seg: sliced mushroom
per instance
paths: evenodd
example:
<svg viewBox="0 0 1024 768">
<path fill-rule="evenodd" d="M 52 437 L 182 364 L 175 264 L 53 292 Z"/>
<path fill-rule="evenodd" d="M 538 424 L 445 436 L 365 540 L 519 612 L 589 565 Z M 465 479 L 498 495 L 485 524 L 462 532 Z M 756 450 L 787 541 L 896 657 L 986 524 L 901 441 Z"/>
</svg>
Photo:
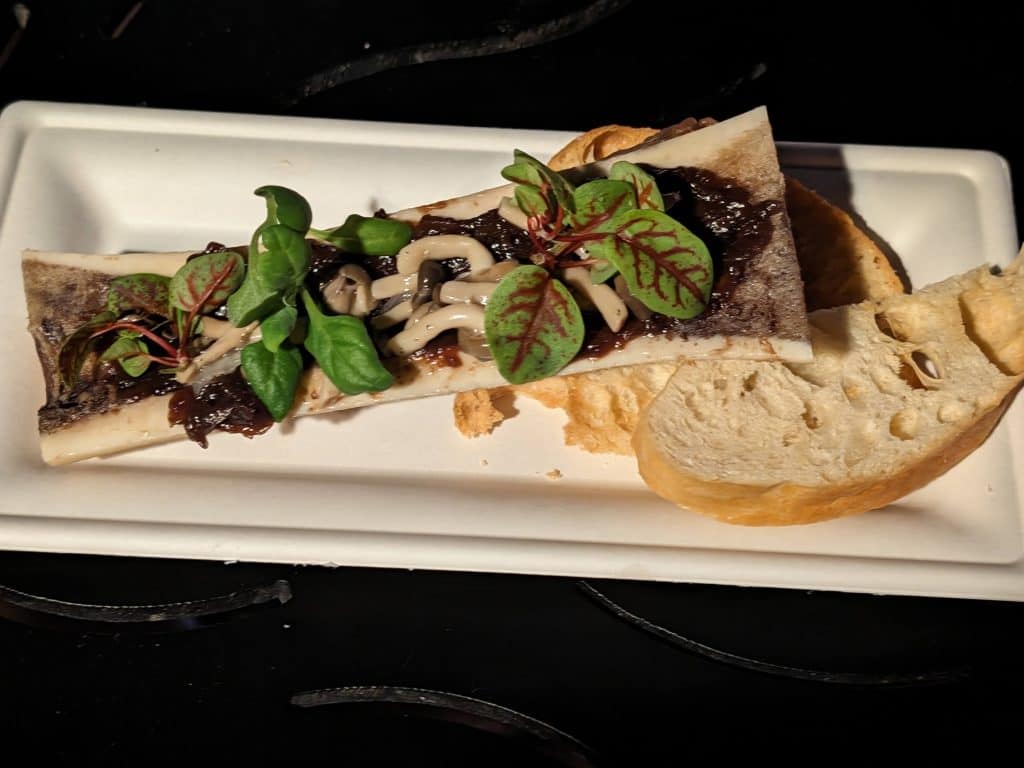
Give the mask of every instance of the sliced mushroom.
<svg viewBox="0 0 1024 768">
<path fill-rule="evenodd" d="M 614 332 L 621 330 L 628 316 L 628 311 L 625 303 L 609 286 L 602 284 L 595 285 L 591 280 L 589 270 L 584 267 L 571 267 L 564 270 L 565 282 L 580 294 L 588 297 L 594 305 L 610 329 Z"/>
<path fill-rule="evenodd" d="M 404 329 L 406 330 L 410 329 L 422 320 L 429 313 L 439 308 L 439 306 L 432 303 L 423 304 L 414 308 L 405 322 Z"/>
<path fill-rule="evenodd" d="M 398 295 L 411 293 L 415 288 L 417 276 L 415 271 L 411 274 L 394 274 L 373 281 L 371 285 L 371 293 L 373 298 L 379 300 L 386 299 Z"/>
<path fill-rule="evenodd" d="M 460 279 L 469 282 L 497 282 L 521 265 L 516 259 L 508 259 L 497 263 L 487 269 L 480 272 L 468 274 L 460 277 Z"/>
<path fill-rule="evenodd" d="M 451 258 L 463 258 L 468 261 L 471 273 L 479 272 L 493 266 L 494 262 L 493 256 L 486 247 L 474 238 L 462 235 L 436 235 L 421 238 L 413 241 L 400 250 L 396 258 L 397 271 L 403 275 L 416 274 L 421 263 L 426 260 L 438 261 Z"/>
<path fill-rule="evenodd" d="M 342 266 L 335 277 L 323 287 L 321 292 L 325 302 L 333 311 L 339 314 L 347 314 L 357 317 L 363 317 L 371 311 L 375 303 L 371 293 L 371 280 L 368 274 L 362 267 L 352 264 Z"/>
<path fill-rule="evenodd" d="M 370 319 L 370 323 L 373 328 L 380 330 L 386 329 L 405 321 L 411 314 L 413 310 L 411 303 L 408 299 L 404 299 L 400 294 L 393 297 L 381 307 L 381 312 Z"/>
<path fill-rule="evenodd" d="M 439 334 L 447 330 L 459 328 L 467 328 L 482 334 L 484 330 L 484 309 L 476 304 L 456 304 L 446 306 L 427 314 L 412 327 L 399 333 L 390 340 L 387 345 L 388 350 L 394 354 L 403 356 L 408 355 L 420 349 Z"/>
<path fill-rule="evenodd" d="M 193 378 L 188 382 L 196 394 L 208 383 L 219 376 L 230 373 L 240 366 L 242 347 L 235 347 L 216 360 L 204 365 L 198 369 Z"/>
<path fill-rule="evenodd" d="M 449 281 L 441 284 L 439 296 L 441 302 L 449 304 L 454 303 L 466 303 L 473 302 L 482 305 L 486 305 L 492 293 L 498 286 L 497 282 Z"/>
<path fill-rule="evenodd" d="M 251 340 L 255 340 L 259 323 L 253 322 L 246 326 L 239 328 L 232 326 L 231 330 L 227 331 L 177 373 L 175 378 L 181 383 L 189 383 L 203 367 L 212 363 L 235 349 L 239 349 Z"/>
<path fill-rule="evenodd" d="M 446 271 L 443 265 L 436 261 L 426 260 L 420 264 L 417 273 L 415 292 L 411 298 L 411 302 L 414 309 L 432 301 L 435 286 L 444 281 L 446 276 Z"/>
<path fill-rule="evenodd" d="M 210 317 L 203 317 L 201 321 L 201 335 L 211 339 L 219 339 L 227 333 L 237 328 L 228 321 Z"/>
<path fill-rule="evenodd" d="M 616 293 L 621 297 L 626 304 L 629 310 L 640 320 L 646 320 L 650 318 L 652 314 L 651 310 L 630 293 L 624 278 L 621 274 L 617 274 L 614 279 L 614 285 Z"/>
<path fill-rule="evenodd" d="M 528 223 L 526 214 L 518 207 L 512 198 L 503 197 L 497 209 L 497 214 L 510 223 L 524 230 L 528 230 Z"/>
<path fill-rule="evenodd" d="M 482 361 L 488 361 L 493 359 L 486 336 L 484 332 L 469 328 L 459 328 L 457 332 L 458 346 L 461 351 L 465 352 Z"/>
</svg>

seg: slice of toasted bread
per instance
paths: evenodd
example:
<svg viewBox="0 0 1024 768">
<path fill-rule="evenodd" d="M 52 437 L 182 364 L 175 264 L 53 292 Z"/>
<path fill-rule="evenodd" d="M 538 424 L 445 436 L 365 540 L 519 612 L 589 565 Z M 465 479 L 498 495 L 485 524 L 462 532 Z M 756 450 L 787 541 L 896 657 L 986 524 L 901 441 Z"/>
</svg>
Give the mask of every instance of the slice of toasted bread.
<svg viewBox="0 0 1024 768">
<path fill-rule="evenodd" d="M 808 311 L 903 293 L 903 284 L 884 253 L 854 222 L 849 215 L 794 179 L 786 178 L 785 197 L 803 280 Z M 667 382 L 677 366 L 673 361 L 590 372 L 561 378 L 553 385 L 513 387 L 511 392 L 538 400 L 549 408 L 563 408 L 568 418 L 564 429 L 565 443 L 593 453 L 633 454 L 631 439 L 640 414 Z M 577 137 L 552 157 L 550 167 L 561 169 L 598 159 L 653 137 L 657 132 L 653 129 L 612 125 L 596 128 Z M 468 438 L 488 433 L 506 417 L 491 405 L 490 397 L 478 391 L 455 396 L 456 427 Z M 699 128 L 699 121 L 692 121 L 693 129 Z"/>
<path fill-rule="evenodd" d="M 813 312 L 810 317 L 815 360 L 796 364 L 720 362 L 681 365 L 641 417 L 633 437 L 639 471 L 654 492 L 686 508 L 732 523 L 751 525 L 804 524 L 877 509 L 941 476 L 985 440 L 1024 379 L 1024 253 L 1000 277 L 983 267 L 925 288 L 921 292 Z"/>
</svg>

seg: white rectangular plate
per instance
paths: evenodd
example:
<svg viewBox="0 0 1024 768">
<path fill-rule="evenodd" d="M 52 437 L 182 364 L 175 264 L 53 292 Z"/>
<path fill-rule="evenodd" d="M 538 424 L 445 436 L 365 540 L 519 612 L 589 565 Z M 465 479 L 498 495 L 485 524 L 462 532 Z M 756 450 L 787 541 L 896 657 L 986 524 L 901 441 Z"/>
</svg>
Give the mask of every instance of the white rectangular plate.
<svg viewBox="0 0 1024 768">
<path fill-rule="evenodd" d="M 245 242 L 262 216 L 262 201 L 250 192 L 264 183 L 289 185 L 309 197 L 318 227 L 340 223 L 348 213 L 393 210 L 494 186 L 514 146 L 545 157 L 573 136 L 566 133 L 228 115 L 20 102 L 0 117 L 0 321 L 0 431 L 0 548 L 183 557 L 538 573 L 1024 600 L 1023 496 L 1013 471 L 1024 464 L 1024 407 L 1018 402 L 984 446 L 946 476 L 887 509 L 867 515 L 800 528 L 752 529 L 730 527 L 675 508 L 646 491 L 630 458 L 591 455 L 562 445 L 562 415 L 520 399 L 520 414 L 483 439 L 465 440 L 452 427 L 451 398 L 436 398 L 296 421 L 254 440 L 216 434 L 207 451 L 185 442 L 61 469 L 44 468 L 38 456 L 34 414 L 43 390 L 26 322 L 19 261 L 21 248 L 105 252 L 199 248 L 208 241 Z M 782 146 L 787 171 L 854 209 L 900 254 L 916 287 L 987 261 L 1003 265 L 1014 256 L 1016 241 L 1007 166 L 990 152 L 791 144 Z"/>
</svg>

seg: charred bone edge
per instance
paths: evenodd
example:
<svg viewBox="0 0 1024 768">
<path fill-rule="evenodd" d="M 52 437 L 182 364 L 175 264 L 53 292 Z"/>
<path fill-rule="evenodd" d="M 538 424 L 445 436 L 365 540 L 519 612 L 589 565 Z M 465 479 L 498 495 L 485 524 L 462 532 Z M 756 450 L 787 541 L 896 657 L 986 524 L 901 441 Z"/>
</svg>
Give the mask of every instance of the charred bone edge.
<svg viewBox="0 0 1024 768">
<path fill-rule="evenodd" d="M 764 253 L 787 273 L 777 277 L 782 283 L 765 285 L 770 310 L 781 326 L 778 335 L 716 336 L 689 339 L 639 338 L 599 359 L 578 359 L 560 372 L 560 376 L 612 367 L 681 359 L 739 358 L 801 362 L 812 359 L 792 238 L 781 213 L 774 234 Z M 715 168 L 727 166 L 726 172 L 743 185 L 782 199 L 782 183 L 765 108 L 759 108 L 704 129 L 625 152 L 615 158 L 573 170 L 580 179 L 602 174 L 619 158 L 668 168 L 686 165 Z M 355 408 L 367 405 L 506 385 L 493 362 L 483 362 L 460 352 L 461 367 L 439 367 L 425 360 L 404 360 L 397 383 L 386 391 L 342 398 L 316 367 L 305 372 L 291 417 Z M 184 438 L 184 428 L 167 425 L 167 396 L 154 398 L 81 420 L 59 430 L 39 436 L 44 461 L 56 465 Z M 25 251 L 22 262 L 33 261 L 112 276 L 141 272 L 172 275 L 191 252 L 114 255 L 67 254 Z M 502 198 L 512 195 L 512 184 L 463 197 L 394 213 L 391 217 L 415 223 L 427 213 L 465 219 L 499 207 Z M 735 154 L 747 141 L 753 142 L 750 155 Z M 798 305 L 801 313 L 788 309 Z"/>
</svg>

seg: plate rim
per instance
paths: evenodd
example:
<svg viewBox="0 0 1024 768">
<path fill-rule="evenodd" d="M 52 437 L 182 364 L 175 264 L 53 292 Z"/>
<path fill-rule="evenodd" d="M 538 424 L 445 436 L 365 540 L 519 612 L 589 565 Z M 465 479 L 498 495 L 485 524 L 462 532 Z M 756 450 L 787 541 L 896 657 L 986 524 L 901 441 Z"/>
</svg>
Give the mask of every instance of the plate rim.
<svg viewBox="0 0 1024 768">
<path fill-rule="evenodd" d="M 566 562 L 576 562 L 574 567 L 557 569 L 483 566 L 473 561 L 482 555 L 466 549 L 475 537 L 428 534 L 379 533 L 170 523 L 165 521 L 135 522 L 16 516 L 0 513 L 0 541 L 6 549 L 35 551 L 232 560 L 519 573 L 573 577 L 640 579 L 876 593 L 850 576 L 837 577 L 860 563 L 904 572 L 901 583 L 883 593 L 1024 601 L 1024 558 L 1005 565 L 874 558 L 854 556 L 666 547 L 656 553 L 648 546 L 508 538 L 476 540 L 486 549 L 493 549 L 497 540 L 513 549 L 553 549 Z M 413 123 L 206 112 L 19 100 L 0 112 L 0 222 L 4 221 L 25 142 L 33 131 L 45 127 L 94 127 L 103 122 L 105 130 L 126 130 L 110 124 L 125 116 L 133 122 L 183 121 L 198 125 L 217 117 L 219 130 L 198 130 L 196 135 L 233 135 L 231 126 L 256 124 L 270 139 L 274 124 L 306 124 L 313 135 L 345 129 L 401 132 L 420 131 L 435 138 L 457 130 L 464 136 L 471 134 L 492 138 L 496 130 L 511 136 L 576 134 L 568 131 L 429 125 Z M 780 152 L 825 150 L 844 158 L 882 152 L 920 160 L 924 153 L 956 153 L 970 161 L 984 178 L 975 186 L 1001 205 L 980 206 L 986 237 L 1002 238 L 1016 251 L 1016 224 L 1013 213 L 1009 164 L 1001 155 L 985 150 L 779 141 Z M 182 550 L 184 529 L 207 534 L 219 529 L 232 534 L 236 544 L 201 554 Z M 708 575 L 707 557 L 715 561 L 740 558 L 751 561 L 728 580 Z M 943 579 L 936 569 L 951 575 L 965 568 L 988 583 L 988 591 L 957 589 L 956 580 Z M 436 549 L 458 545 L 462 561 L 452 566 L 421 550 L 427 542 Z M 273 550 L 286 551 L 311 534 L 319 540 L 319 549 L 304 540 L 302 557 L 273 556 Z M 405 538 L 402 563 L 373 554 L 395 545 L 396 538 Z M 1010 429 L 1011 454 L 1024 456 L 1024 436 Z M 592 565 L 596 553 L 600 564 L 617 559 L 627 563 L 618 569 Z M 782 560 L 789 566 L 766 578 L 768 569 Z M 922 577 L 945 588 L 914 587 Z M 686 560 L 685 577 L 680 577 L 678 559 Z M 504 563 L 522 557 L 514 552 L 505 554 Z M 175 529 L 176 536 L 152 535 L 167 529 Z M 1018 487 L 1018 508 L 1024 510 Z"/>
</svg>

